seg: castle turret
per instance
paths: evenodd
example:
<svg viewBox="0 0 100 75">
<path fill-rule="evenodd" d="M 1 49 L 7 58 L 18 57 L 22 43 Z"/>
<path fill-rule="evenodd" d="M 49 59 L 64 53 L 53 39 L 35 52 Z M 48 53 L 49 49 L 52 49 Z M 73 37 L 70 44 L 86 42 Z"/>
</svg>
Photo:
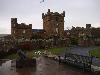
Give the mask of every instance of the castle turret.
<svg viewBox="0 0 100 75">
<path fill-rule="evenodd" d="M 42 20 L 44 17 L 44 13 L 42 13 Z"/>
<path fill-rule="evenodd" d="M 15 26 L 17 23 L 17 18 L 11 18 L 11 27 L 15 27 Z"/>
<path fill-rule="evenodd" d="M 17 18 L 11 18 L 11 34 L 13 38 L 14 36 L 17 24 Z"/>
<path fill-rule="evenodd" d="M 26 39 L 30 39 L 32 36 L 32 24 L 27 25 L 24 23 L 18 24 L 17 22 L 17 18 L 11 18 L 11 34 L 14 39 L 24 39 L 22 38 Z"/>
<path fill-rule="evenodd" d="M 63 11 L 62 15 L 65 17 L 65 11 Z"/>
<path fill-rule="evenodd" d="M 88 29 L 91 28 L 91 24 L 86 24 L 86 28 Z"/>
<path fill-rule="evenodd" d="M 47 13 L 50 14 L 50 10 L 49 8 Z"/>
<path fill-rule="evenodd" d="M 42 13 L 43 24 L 43 28 L 46 32 L 49 37 L 55 36 L 56 35 L 62 38 L 64 33 L 64 23 L 65 11 L 62 12 L 64 13 L 59 14 L 61 13 L 55 12 L 50 12 L 50 9 L 48 9 L 48 12 L 46 14 Z"/>
</svg>

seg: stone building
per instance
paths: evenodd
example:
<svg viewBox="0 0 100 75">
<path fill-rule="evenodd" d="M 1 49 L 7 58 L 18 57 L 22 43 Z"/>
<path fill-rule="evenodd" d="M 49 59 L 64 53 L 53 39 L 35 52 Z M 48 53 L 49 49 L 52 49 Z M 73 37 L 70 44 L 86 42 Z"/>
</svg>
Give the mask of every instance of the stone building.
<svg viewBox="0 0 100 75">
<path fill-rule="evenodd" d="M 11 18 L 11 37 L 13 37 L 13 39 L 51 39 L 53 38 L 54 45 L 57 45 L 59 40 L 58 38 L 64 39 L 65 39 L 65 41 L 69 42 L 66 44 L 70 44 L 68 43 L 82 46 L 98 45 L 100 45 L 100 28 L 95 28 L 91 27 L 91 24 L 86 24 L 86 28 L 82 27 L 72 27 L 72 29 L 70 30 L 64 30 L 64 23 L 65 11 L 62 11 L 64 12 L 60 14 L 57 12 L 50 12 L 50 9 L 48 9 L 48 12 L 46 14 L 42 13 L 43 25 L 43 29 L 32 29 L 32 24 L 27 25 L 24 23 L 18 24 L 17 22 L 17 18 Z"/>
<path fill-rule="evenodd" d="M 93 36 L 92 33 L 92 29 L 91 24 L 86 24 L 86 28 L 82 29 L 84 30 L 79 32 L 79 37 L 78 44 L 81 46 L 89 46 L 94 45 L 94 39 L 91 37 Z"/>
<path fill-rule="evenodd" d="M 62 11 L 64 12 L 60 14 L 57 12 L 52 13 L 54 12 L 50 12 L 50 10 L 49 8 L 47 14 L 42 13 L 43 25 L 43 29 L 42 30 L 40 29 L 32 29 L 32 24 L 27 25 L 24 23 L 18 24 L 17 22 L 17 18 L 11 18 L 11 36 L 15 39 L 28 39 L 33 38 L 33 39 L 37 37 L 38 39 L 38 37 L 43 38 L 52 38 L 56 36 L 56 37 L 63 38 L 64 36 L 64 23 L 65 11 Z"/>
<path fill-rule="evenodd" d="M 91 27 L 91 24 L 86 24 L 86 28 L 83 27 L 72 27 L 72 29 L 68 31 L 66 31 L 66 34 L 67 36 L 66 37 L 69 38 L 71 42 L 71 44 L 80 45 L 80 46 L 91 46 L 91 45 L 100 45 L 100 33 L 99 32 L 100 32 L 100 28 L 94 28 L 94 27 Z M 68 34 L 68 35 L 67 34 Z"/>
<path fill-rule="evenodd" d="M 11 18 L 11 36 L 15 39 L 30 39 L 32 36 L 32 24 L 27 25 L 24 23 L 18 24 L 17 22 L 17 18 Z"/>
<path fill-rule="evenodd" d="M 45 39 L 46 37 L 45 30 L 41 29 L 32 29 L 32 38 L 35 39 Z"/>
<path fill-rule="evenodd" d="M 64 34 L 64 23 L 65 11 L 62 11 L 64 12 L 60 14 L 57 12 L 50 12 L 50 9 L 48 9 L 48 12 L 46 14 L 42 13 L 43 25 L 43 29 L 46 31 L 47 37 L 51 38 L 49 37 L 60 36 L 58 37 L 63 38 Z"/>
<path fill-rule="evenodd" d="M 32 47 L 36 45 L 36 48 L 40 48 L 40 47 L 44 48 L 45 44 L 44 46 L 45 42 L 50 44 L 49 47 L 52 47 L 52 45 L 56 46 L 60 46 L 58 45 L 63 46 L 61 45 L 65 46 L 65 40 L 63 40 L 64 38 L 64 23 L 65 11 L 62 12 L 64 13 L 59 14 L 61 13 L 55 12 L 50 12 L 50 9 L 48 9 L 48 12 L 46 14 L 42 13 L 43 25 L 43 29 L 32 29 L 32 24 L 27 25 L 24 23 L 18 24 L 17 22 L 17 18 L 11 18 L 11 36 L 15 39 L 16 43 L 15 41 L 16 46 L 18 44 L 20 44 L 20 46 L 25 48 L 25 47 L 30 49 L 35 47 Z M 27 41 L 26 39 L 31 39 Z M 41 41 L 42 39 L 42 43 Z M 16 40 L 17 39 L 19 40 Z"/>
</svg>

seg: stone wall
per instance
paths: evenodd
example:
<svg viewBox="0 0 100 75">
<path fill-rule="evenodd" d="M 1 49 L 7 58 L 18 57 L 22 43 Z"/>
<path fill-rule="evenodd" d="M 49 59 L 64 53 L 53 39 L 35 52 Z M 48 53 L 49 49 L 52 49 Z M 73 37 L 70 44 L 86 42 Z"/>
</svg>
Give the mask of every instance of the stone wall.
<svg viewBox="0 0 100 75">
<path fill-rule="evenodd" d="M 60 14 L 57 12 L 52 13 L 54 12 L 50 12 L 50 10 L 49 8 L 47 14 L 42 13 L 43 24 L 43 28 L 46 32 L 48 36 L 46 37 L 51 37 L 56 35 L 60 37 L 61 39 L 64 35 L 64 23 L 65 11 L 62 11 L 64 12 Z"/>
<path fill-rule="evenodd" d="M 11 18 L 11 34 L 13 38 L 18 39 L 22 38 L 25 39 L 30 39 L 32 36 L 32 24 L 27 25 L 24 23 L 18 24 L 17 22 L 17 18 Z"/>
</svg>

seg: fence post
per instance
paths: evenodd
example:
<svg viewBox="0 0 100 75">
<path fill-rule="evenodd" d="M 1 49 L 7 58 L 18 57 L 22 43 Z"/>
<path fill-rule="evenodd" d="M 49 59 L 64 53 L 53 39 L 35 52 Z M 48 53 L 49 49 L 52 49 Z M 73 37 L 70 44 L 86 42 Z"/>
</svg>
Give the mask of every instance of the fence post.
<svg viewBox="0 0 100 75">
<path fill-rule="evenodd" d="M 65 53 L 64 60 L 65 62 L 66 60 L 66 55 Z"/>
<path fill-rule="evenodd" d="M 83 63 L 83 72 L 85 72 L 85 63 Z"/>
<path fill-rule="evenodd" d="M 60 55 L 59 57 L 58 55 L 59 59 L 59 65 L 61 62 Z"/>
<path fill-rule="evenodd" d="M 90 70 L 91 72 L 91 68 L 93 56 L 91 56 L 90 59 Z"/>
</svg>

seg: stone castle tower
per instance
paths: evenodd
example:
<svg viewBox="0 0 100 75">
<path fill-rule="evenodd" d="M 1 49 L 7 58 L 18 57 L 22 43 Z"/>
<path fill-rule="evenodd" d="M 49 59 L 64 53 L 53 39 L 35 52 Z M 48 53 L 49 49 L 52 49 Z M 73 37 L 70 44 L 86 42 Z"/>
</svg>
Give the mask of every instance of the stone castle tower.
<svg viewBox="0 0 100 75">
<path fill-rule="evenodd" d="M 32 36 L 32 24 L 27 25 L 24 23 L 18 24 L 17 22 L 17 18 L 11 18 L 11 34 L 14 39 L 30 39 Z"/>
<path fill-rule="evenodd" d="M 43 28 L 46 32 L 46 33 L 48 36 L 49 37 L 57 36 L 61 38 L 63 38 L 64 32 L 64 23 L 65 11 L 62 11 L 64 12 L 60 14 L 57 12 L 52 13 L 54 12 L 50 12 L 50 10 L 49 8 L 47 14 L 42 13 L 43 24 Z"/>
</svg>

